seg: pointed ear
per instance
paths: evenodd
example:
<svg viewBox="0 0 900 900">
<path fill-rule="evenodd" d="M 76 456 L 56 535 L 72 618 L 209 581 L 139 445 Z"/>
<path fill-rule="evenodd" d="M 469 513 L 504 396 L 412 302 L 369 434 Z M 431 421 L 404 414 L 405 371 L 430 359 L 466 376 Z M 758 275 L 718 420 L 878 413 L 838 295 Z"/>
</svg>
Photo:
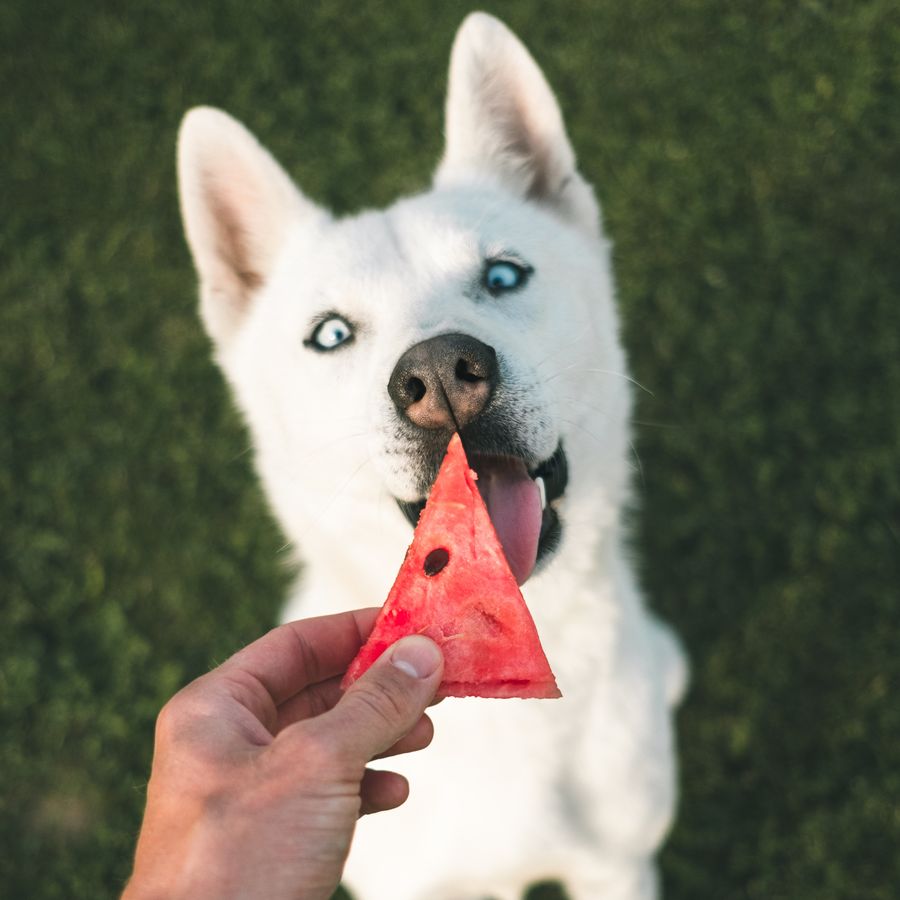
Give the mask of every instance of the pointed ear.
<svg viewBox="0 0 900 900">
<path fill-rule="evenodd" d="M 573 223 L 596 235 L 599 230 L 599 213 L 592 189 L 577 172 L 574 153 L 567 137 L 558 104 L 544 76 L 524 46 L 502 22 L 484 13 L 472 13 L 465 19 L 456 36 L 451 56 L 445 127 L 446 139 L 445 153 L 434 179 L 437 187 L 492 176 L 524 198 L 548 205 Z"/>
<path fill-rule="evenodd" d="M 188 242 L 200 280 L 201 316 L 210 335 L 219 346 L 227 343 L 239 327 L 258 289 L 267 281 L 290 224 L 321 214 L 316 206 L 304 198 L 281 167 L 242 125 L 220 110 L 198 106 L 187 113 L 181 125 L 178 141 L 178 172 L 181 208 Z"/>
</svg>

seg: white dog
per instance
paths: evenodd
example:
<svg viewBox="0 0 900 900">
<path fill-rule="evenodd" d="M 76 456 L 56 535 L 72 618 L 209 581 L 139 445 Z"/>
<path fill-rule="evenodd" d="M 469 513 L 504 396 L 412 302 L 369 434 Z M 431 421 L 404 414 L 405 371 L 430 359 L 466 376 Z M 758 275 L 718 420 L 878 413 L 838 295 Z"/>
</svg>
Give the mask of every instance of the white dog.
<svg viewBox="0 0 900 900">
<path fill-rule="evenodd" d="M 453 428 L 458 426 L 564 697 L 560 700 L 448 700 L 435 710 L 436 735 L 432 748 L 404 759 L 412 796 L 401 810 L 361 821 L 345 876 L 361 900 L 430 900 L 479 897 L 518 898 L 533 880 L 559 878 L 573 900 L 651 899 L 657 892 L 653 857 L 673 819 L 675 780 L 671 711 L 685 689 L 686 667 L 676 639 L 645 609 L 623 546 L 622 509 L 628 498 L 630 386 L 618 333 L 609 255 L 593 191 L 579 174 L 555 98 L 530 54 L 500 22 L 480 12 L 465 19 L 452 50 L 446 118 L 446 149 L 428 192 L 339 221 L 307 198 L 247 131 L 224 113 L 204 107 L 187 113 L 179 139 L 179 170 L 183 216 L 199 276 L 202 318 L 254 438 L 258 469 L 281 524 L 306 560 L 301 585 L 284 612 L 286 619 L 379 604 L 387 595 Z"/>
</svg>

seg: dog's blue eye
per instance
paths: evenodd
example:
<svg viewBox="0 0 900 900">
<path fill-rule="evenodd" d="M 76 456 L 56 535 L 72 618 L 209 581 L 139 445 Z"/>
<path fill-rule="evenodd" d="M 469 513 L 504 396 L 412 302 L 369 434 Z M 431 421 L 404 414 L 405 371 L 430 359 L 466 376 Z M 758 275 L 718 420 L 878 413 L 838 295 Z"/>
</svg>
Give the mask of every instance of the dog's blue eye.
<svg viewBox="0 0 900 900">
<path fill-rule="evenodd" d="M 485 274 L 485 285 L 490 292 L 495 294 L 513 290 L 523 285 L 528 274 L 527 270 L 517 264 L 507 261 L 496 261 L 488 264 Z"/>
<path fill-rule="evenodd" d="M 325 351 L 332 350 L 352 340 L 354 333 L 352 326 L 343 318 L 335 315 L 329 317 L 318 324 L 306 344 L 316 350 Z"/>
</svg>

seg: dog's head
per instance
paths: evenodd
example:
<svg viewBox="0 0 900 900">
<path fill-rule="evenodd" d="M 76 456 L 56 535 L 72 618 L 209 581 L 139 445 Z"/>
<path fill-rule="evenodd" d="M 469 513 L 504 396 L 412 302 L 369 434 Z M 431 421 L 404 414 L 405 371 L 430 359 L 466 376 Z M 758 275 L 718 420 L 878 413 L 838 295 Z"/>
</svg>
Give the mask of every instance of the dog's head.
<svg viewBox="0 0 900 900">
<path fill-rule="evenodd" d="M 369 538 L 400 534 L 405 541 L 428 492 L 452 432 L 459 430 L 513 569 L 521 582 L 551 557 L 568 530 L 587 527 L 586 518 L 614 510 L 622 500 L 629 395 L 613 304 L 608 255 L 592 190 L 579 175 L 554 95 L 528 52 L 500 22 L 475 13 L 461 27 L 452 52 L 446 118 L 446 148 L 430 190 L 382 210 L 337 220 L 302 194 L 280 167 L 243 127 L 222 112 L 202 107 L 186 115 L 178 144 L 182 213 L 200 280 L 202 317 L 255 439 L 258 465 L 274 506 L 291 537 L 302 543 L 329 537 L 347 543 L 349 524 L 378 514 Z"/>
</svg>

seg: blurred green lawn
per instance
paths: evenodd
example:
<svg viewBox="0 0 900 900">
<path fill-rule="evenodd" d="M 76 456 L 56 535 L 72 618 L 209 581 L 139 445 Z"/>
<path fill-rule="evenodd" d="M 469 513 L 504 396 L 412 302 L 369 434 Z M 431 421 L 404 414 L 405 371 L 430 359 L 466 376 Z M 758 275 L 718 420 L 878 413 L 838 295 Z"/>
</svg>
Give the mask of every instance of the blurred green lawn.
<svg viewBox="0 0 900 900">
<path fill-rule="evenodd" d="M 625 332 L 636 378 L 653 392 L 640 394 L 636 430 L 641 504 L 634 540 L 651 603 L 677 625 L 694 659 L 694 687 L 679 719 L 683 797 L 678 825 L 662 857 L 667 898 L 896 898 L 900 892 L 900 112 L 900 15 L 896 1 L 612 0 L 560 3 L 519 0 L 485 3 L 527 41 L 558 91 L 585 174 L 596 183 L 615 248 Z M 155 712 L 174 690 L 272 623 L 289 577 L 287 554 L 253 478 L 247 437 L 233 411 L 196 317 L 194 279 L 177 212 L 173 150 L 179 118 L 194 103 L 220 104 L 250 126 L 313 196 L 346 212 L 423 187 L 440 152 L 443 92 L 449 44 L 470 3 L 374 2 L 70 3 L 11 0 L 0 7 L 0 127 L 3 140 L 0 292 L 0 893 L 13 899 L 114 897 L 126 877 L 142 806 Z"/>
</svg>

